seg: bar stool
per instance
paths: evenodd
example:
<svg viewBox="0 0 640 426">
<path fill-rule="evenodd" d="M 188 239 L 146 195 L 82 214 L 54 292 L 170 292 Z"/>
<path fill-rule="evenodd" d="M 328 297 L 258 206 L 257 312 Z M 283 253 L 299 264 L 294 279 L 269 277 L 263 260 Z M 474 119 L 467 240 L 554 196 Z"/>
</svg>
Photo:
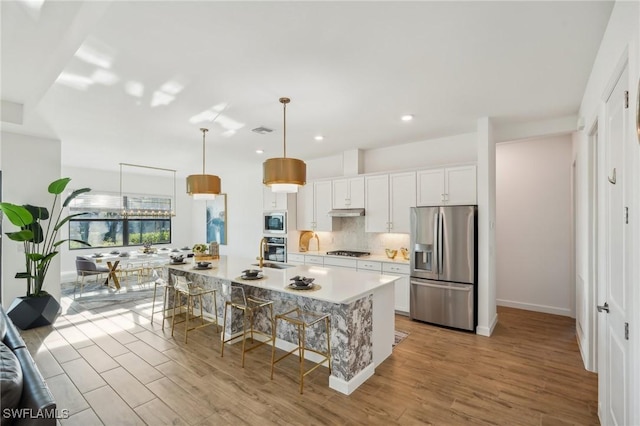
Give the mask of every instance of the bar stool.
<svg viewBox="0 0 640 426">
<path fill-rule="evenodd" d="M 173 307 L 168 307 L 169 297 L 171 291 L 174 291 L 174 286 L 166 280 L 164 276 L 162 278 L 155 269 L 152 274 L 152 278 L 154 283 L 154 288 L 153 297 L 151 319 L 151 324 L 153 324 L 155 314 L 162 312 L 163 319 L 162 324 L 162 330 L 164 330 L 166 315 L 168 311 L 173 309 Z M 163 305 L 162 309 L 156 312 L 156 293 L 159 286 L 163 289 Z"/>
<path fill-rule="evenodd" d="M 235 339 L 240 336 L 231 337 L 224 340 L 224 334 L 226 331 L 227 311 L 230 306 L 231 309 L 231 315 L 233 315 L 233 308 L 242 311 L 243 319 L 242 344 L 242 366 L 244 369 L 245 356 L 246 352 L 253 350 L 269 342 L 273 345 L 275 344 L 275 326 L 273 312 L 273 301 L 245 295 L 243 287 L 230 285 L 230 300 L 225 301 L 225 307 L 223 319 L 223 339 L 221 347 L 221 357 L 223 357 L 225 344 Z M 254 330 L 254 321 L 257 311 L 268 307 L 270 312 L 271 334 L 258 330 Z M 256 334 L 267 337 L 267 340 L 259 342 L 250 348 L 246 348 L 247 331 L 249 332 L 252 343 L 254 342 L 254 334 Z M 249 331 L 246 327 L 247 316 L 250 324 Z"/>
<path fill-rule="evenodd" d="M 172 327 L 172 336 L 174 335 L 176 311 L 176 308 L 186 307 L 186 316 L 185 320 L 179 322 L 185 322 L 185 344 L 187 343 L 188 333 L 190 331 L 215 324 L 218 328 L 217 312 L 216 289 L 207 289 L 196 286 L 184 277 L 174 275 L 174 293 Z M 212 294 L 214 306 L 214 321 L 205 324 L 203 313 L 204 311 L 202 295 Z M 193 327 L 189 327 L 189 314 L 193 315 L 193 311 L 196 299 L 198 300 L 200 308 L 200 316 L 201 324 Z M 186 296 L 187 300 L 185 304 L 181 304 L 181 296 Z"/>
<path fill-rule="evenodd" d="M 331 374 L 330 346 L 330 314 L 320 314 L 302 310 L 298 307 L 287 312 L 276 315 L 276 326 L 278 320 L 286 321 L 296 326 L 298 335 L 298 347 L 288 352 L 279 358 L 275 360 L 275 344 L 272 348 L 271 379 L 273 379 L 274 367 L 276 363 L 287 357 L 298 350 L 300 374 L 300 395 L 303 391 L 304 377 L 326 362 L 330 372 Z M 327 344 L 327 350 L 324 352 L 314 349 L 305 346 L 306 329 L 322 322 L 324 319 Z M 304 365 L 305 360 L 304 356 L 306 350 L 322 356 L 322 359 L 313 367 L 305 372 Z"/>
</svg>

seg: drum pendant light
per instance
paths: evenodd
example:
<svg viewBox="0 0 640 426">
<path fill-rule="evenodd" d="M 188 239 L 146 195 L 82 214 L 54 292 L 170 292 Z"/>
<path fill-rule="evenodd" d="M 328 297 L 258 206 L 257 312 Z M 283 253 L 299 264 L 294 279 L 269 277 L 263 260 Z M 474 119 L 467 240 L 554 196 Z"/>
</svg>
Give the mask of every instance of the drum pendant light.
<svg viewBox="0 0 640 426">
<path fill-rule="evenodd" d="M 215 196 L 221 193 L 221 181 L 218 176 L 205 174 L 205 137 L 208 130 L 207 128 L 200 128 L 203 134 L 203 167 L 202 174 L 189 175 L 186 180 L 187 188 L 187 193 L 192 196 L 194 200 L 211 200 L 215 198 Z"/>
<path fill-rule="evenodd" d="M 298 187 L 306 184 L 306 165 L 302 160 L 286 157 L 286 105 L 290 102 L 289 98 L 284 97 L 279 99 L 279 102 L 283 104 L 284 115 L 283 148 L 283 158 L 271 158 L 266 160 L 263 164 L 263 184 L 270 187 L 273 192 L 281 192 L 294 193 L 298 191 Z"/>
</svg>

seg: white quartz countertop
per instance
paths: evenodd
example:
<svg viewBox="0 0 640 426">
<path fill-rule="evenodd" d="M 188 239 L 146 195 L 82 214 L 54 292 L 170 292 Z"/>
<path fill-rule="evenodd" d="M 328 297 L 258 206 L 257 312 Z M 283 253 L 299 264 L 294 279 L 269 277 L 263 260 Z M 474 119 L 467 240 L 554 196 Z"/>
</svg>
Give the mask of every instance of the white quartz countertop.
<svg viewBox="0 0 640 426">
<path fill-rule="evenodd" d="M 202 275 L 228 280 L 243 284 L 275 291 L 285 292 L 310 298 L 339 304 L 351 302 L 371 293 L 376 289 L 392 283 L 400 277 L 383 275 L 378 272 L 356 271 L 347 269 L 327 268 L 311 265 L 298 265 L 283 269 L 262 268 L 264 278 L 259 280 L 245 280 L 239 277 L 245 269 L 259 269 L 253 264 L 258 262 L 249 259 L 230 256 L 221 256 L 219 260 L 212 261 L 212 269 L 195 269 L 195 265 L 188 259 L 185 265 L 167 265 L 169 268 Z M 295 275 L 315 278 L 314 283 L 321 287 L 317 290 L 292 290 L 287 287 Z"/>
</svg>

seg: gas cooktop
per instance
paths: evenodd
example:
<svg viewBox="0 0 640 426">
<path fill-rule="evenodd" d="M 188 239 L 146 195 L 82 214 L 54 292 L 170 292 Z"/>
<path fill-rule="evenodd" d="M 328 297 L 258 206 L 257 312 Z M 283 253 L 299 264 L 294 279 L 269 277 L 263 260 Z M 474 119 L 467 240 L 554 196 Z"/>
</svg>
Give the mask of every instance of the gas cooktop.
<svg viewBox="0 0 640 426">
<path fill-rule="evenodd" d="M 370 254 L 369 252 L 354 251 L 346 250 L 336 250 L 334 251 L 328 251 L 327 254 L 328 255 L 346 256 L 351 257 L 359 257 L 371 255 Z"/>
</svg>

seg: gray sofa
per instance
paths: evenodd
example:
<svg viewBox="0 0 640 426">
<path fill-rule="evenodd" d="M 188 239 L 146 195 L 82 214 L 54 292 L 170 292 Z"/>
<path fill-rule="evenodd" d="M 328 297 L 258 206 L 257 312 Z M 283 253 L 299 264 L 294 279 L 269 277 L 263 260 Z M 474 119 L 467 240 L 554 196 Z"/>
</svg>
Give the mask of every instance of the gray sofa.
<svg viewBox="0 0 640 426">
<path fill-rule="evenodd" d="M 56 403 L 52 395 L 17 329 L 0 305 L 0 337 L 3 345 L 0 345 L 0 374 L 2 378 L 1 392 L 2 398 L 0 414 L 0 425 L 56 425 Z M 17 359 L 18 365 L 13 362 Z M 16 406 L 10 409 L 10 405 Z M 22 383 L 20 387 L 20 376 Z M 12 352 L 15 358 L 11 357 Z"/>
</svg>

